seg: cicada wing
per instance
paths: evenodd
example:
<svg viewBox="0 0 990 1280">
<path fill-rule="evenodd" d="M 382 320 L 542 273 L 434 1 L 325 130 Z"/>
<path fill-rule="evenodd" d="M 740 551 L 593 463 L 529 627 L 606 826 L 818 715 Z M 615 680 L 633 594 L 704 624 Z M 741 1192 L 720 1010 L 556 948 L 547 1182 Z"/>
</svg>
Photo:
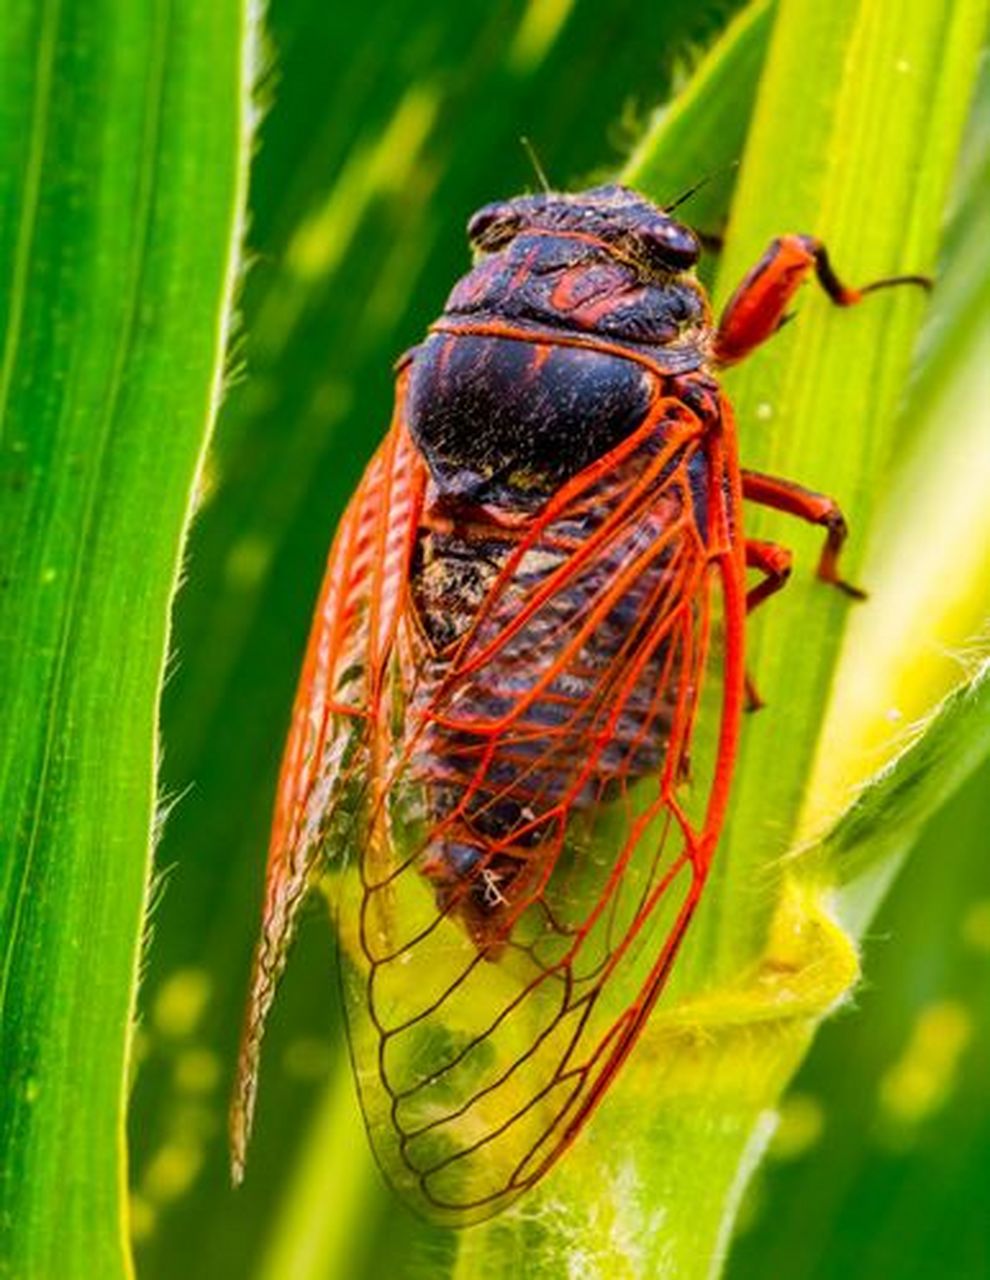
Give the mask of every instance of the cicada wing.
<svg viewBox="0 0 990 1280">
<path fill-rule="evenodd" d="M 393 426 L 370 463 L 340 523 L 331 548 L 303 666 L 282 763 L 269 849 L 261 933 L 255 953 L 231 1115 L 231 1154 L 235 1180 L 241 1176 L 253 1116 L 261 1040 L 302 902 L 324 864 L 344 855 L 363 802 L 377 735 L 381 734 L 382 690 L 404 596 L 410 555 L 422 500 L 425 470 L 403 424 L 401 381 Z"/>
<path fill-rule="evenodd" d="M 406 1198 L 429 1214 L 458 1224 L 485 1218 L 533 1184 L 573 1137 L 627 1052 L 663 985 L 701 890 L 721 815 L 725 753 L 717 733 L 700 757 L 693 729 L 703 700 L 705 721 L 724 725 L 738 709 L 738 660 L 706 683 L 712 624 L 728 633 L 725 583 L 738 611 L 738 563 L 725 547 L 727 486 L 720 461 L 671 400 L 664 433 L 644 433 L 568 484 L 504 557 L 501 570 L 453 657 L 432 669 L 408 615 L 403 617 L 388 679 L 396 732 L 379 763 L 380 792 L 363 835 L 361 864 L 345 874 L 341 910 L 349 1027 L 362 1101 L 379 1161 Z"/>
</svg>

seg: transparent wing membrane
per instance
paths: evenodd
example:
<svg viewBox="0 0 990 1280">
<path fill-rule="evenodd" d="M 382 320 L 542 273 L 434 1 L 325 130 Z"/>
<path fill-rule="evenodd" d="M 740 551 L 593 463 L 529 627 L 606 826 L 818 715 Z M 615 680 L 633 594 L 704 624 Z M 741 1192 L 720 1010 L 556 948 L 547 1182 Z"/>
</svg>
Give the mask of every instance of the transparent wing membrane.
<svg viewBox="0 0 990 1280">
<path fill-rule="evenodd" d="M 261 936 L 256 949 L 231 1114 L 231 1152 L 234 1179 L 240 1180 L 253 1117 L 261 1040 L 304 897 L 322 868 L 324 856 L 346 848 L 372 769 L 384 671 L 393 646 L 404 595 L 409 549 L 418 521 L 424 482 L 423 466 L 402 425 L 401 383 L 395 424 L 371 463 L 339 526 L 330 553 L 298 689 L 280 775 L 268 860 Z"/>
</svg>

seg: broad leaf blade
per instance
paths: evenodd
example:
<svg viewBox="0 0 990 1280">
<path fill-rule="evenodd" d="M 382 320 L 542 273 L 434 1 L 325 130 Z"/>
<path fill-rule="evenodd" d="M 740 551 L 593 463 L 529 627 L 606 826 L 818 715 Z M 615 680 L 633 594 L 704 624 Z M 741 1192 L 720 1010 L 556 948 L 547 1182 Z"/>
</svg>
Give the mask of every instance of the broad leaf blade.
<svg viewBox="0 0 990 1280">
<path fill-rule="evenodd" d="M 986 407 L 990 400 L 990 263 L 987 258 L 986 194 L 990 186 L 990 73 L 985 62 L 953 197 L 953 216 L 939 268 L 931 315 L 922 336 L 910 399 L 898 417 L 893 464 L 877 494 L 876 511 L 865 550 L 863 573 L 871 588 L 870 608 L 856 611 L 845 636 L 815 766 L 801 820 L 801 832 L 811 836 L 821 831 L 866 776 L 902 749 L 905 726 L 925 717 L 944 692 L 967 677 L 973 654 L 985 653 L 990 595 L 990 441 Z"/>
<path fill-rule="evenodd" d="M 863 786 L 856 800 L 823 838 L 794 855 L 801 874 L 820 877 L 825 884 L 836 888 L 839 913 L 857 935 L 861 935 L 870 919 L 881 888 L 888 882 L 924 825 L 990 754 L 990 663 L 985 661 L 975 676 L 948 695 L 932 715 L 912 731 L 914 740 L 874 777 Z"/>
<path fill-rule="evenodd" d="M 828 245 L 837 270 L 853 284 L 904 272 L 934 272 L 947 195 L 972 97 L 986 14 L 985 0 L 963 0 L 901 12 L 877 0 L 846 0 L 824 8 L 807 0 L 791 0 L 780 8 L 730 223 L 718 292 L 723 299 L 773 236 L 789 230 L 815 233 Z M 799 318 L 725 381 L 737 411 L 743 463 L 831 494 L 844 509 L 851 531 L 844 570 L 854 582 L 860 575 L 869 526 L 888 479 L 913 352 L 928 303 L 920 289 L 904 288 L 871 296 L 853 311 L 839 311 L 812 285 L 801 297 Z M 716 892 L 705 922 L 711 949 L 701 962 L 727 974 L 751 958 L 772 911 L 774 869 L 792 841 L 815 753 L 832 747 L 820 741 L 821 721 L 844 628 L 857 607 L 812 577 L 822 536 L 778 515 L 749 512 L 747 535 L 780 539 L 795 549 L 795 575 L 786 591 L 755 615 L 749 630 L 750 671 L 770 708 L 748 722 L 727 832 L 716 865 Z"/>
<path fill-rule="evenodd" d="M 131 1273 L 125 1233 L 123 1107 L 155 800 L 156 708 L 164 665 L 168 613 L 195 477 L 218 398 L 245 179 L 246 17 L 234 0 L 209 6 L 28 3 L 15 0 L 0 26 L 0 280 L 2 284 L 0 511 L 0 688 L 4 702 L 0 746 L 0 1002 L 4 1030 L 0 1060 L 0 1273 L 13 1276 L 115 1277 Z"/>
</svg>

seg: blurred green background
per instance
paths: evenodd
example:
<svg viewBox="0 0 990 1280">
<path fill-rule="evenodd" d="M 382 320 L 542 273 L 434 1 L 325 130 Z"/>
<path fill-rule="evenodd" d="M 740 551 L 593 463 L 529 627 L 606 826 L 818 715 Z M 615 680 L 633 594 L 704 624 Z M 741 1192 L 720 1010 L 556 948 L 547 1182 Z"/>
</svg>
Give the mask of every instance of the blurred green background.
<svg viewBox="0 0 990 1280">
<path fill-rule="evenodd" d="M 371 1166 L 350 1090 L 329 927 L 315 904 L 309 912 L 274 1015 L 262 1078 L 257 1132 L 245 1186 L 230 1190 L 223 1125 L 259 902 L 272 793 L 292 692 L 327 547 L 342 506 L 389 420 L 392 362 L 435 315 L 467 259 L 463 227 L 474 207 L 535 185 L 518 137 L 529 135 L 555 185 L 574 188 L 616 170 L 651 114 L 735 9 L 731 3 L 541 0 L 458 8 L 440 0 L 332 6 L 321 0 L 273 0 L 268 17 L 270 48 L 251 198 L 251 266 L 242 295 L 242 332 L 187 557 L 189 579 L 179 598 L 162 725 L 166 818 L 160 839 L 131 1118 L 133 1226 L 142 1278 L 276 1276 L 280 1279 L 441 1274 L 455 1247 L 450 1234 L 415 1221 L 385 1192 Z M 868 986 L 822 1036 L 787 1105 L 772 1160 L 750 1191 L 730 1276 L 988 1275 L 990 1123 L 986 1005 L 990 992 L 990 878 L 985 835 L 990 814 L 986 774 L 939 816 L 873 930 L 867 953 Z M 309 1135 L 318 1115 L 339 1162 L 300 1209 Z"/>
</svg>

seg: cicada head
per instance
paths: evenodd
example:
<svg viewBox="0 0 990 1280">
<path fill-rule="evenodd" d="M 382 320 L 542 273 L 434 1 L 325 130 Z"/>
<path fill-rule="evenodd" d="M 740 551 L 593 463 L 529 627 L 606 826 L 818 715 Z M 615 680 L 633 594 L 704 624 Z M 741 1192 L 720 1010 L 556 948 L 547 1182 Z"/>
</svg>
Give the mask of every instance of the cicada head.
<svg viewBox="0 0 990 1280">
<path fill-rule="evenodd" d="M 657 206 L 622 185 L 608 184 L 577 194 L 544 193 L 488 204 L 474 214 L 467 227 L 469 242 L 476 251 L 483 254 L 499 251 L 519 235 L 532 234 L 571 236 L 597 241 L 617 258 L 639 268 L 646 279 L 665 279 L 694 267 L 700 255 L 700 243 L 694 232 Z"/>
<path fill-rule="evenodd" d="M 441 493 L 450 500 L 519 510 L 538 507 L 567 480 L 637 431 L 661 391 L 650 369 L 678 375 L 701 367 L 710 348 L 710 312 L 704 291 L 693 274 L 700 247 L 695 234 L 654 204 L 622 186 L 609 185 L 570 195 L 549 192 L 485 205 L 471 218 L 467 233 L 477 256 L 472 270 L 458 282 L 429 338 L 418 348 L 410 373 L 407 423 Z"/>
<path fill-rule="evenodd" d="M 473 270 L 458 282 L 446 304 L 445 317 L 488 323 L 547 327 L 650 348 L 650 357 L 671 372 L 698 367 L 709 342 L 710 313 L 705 293 L 693 273 L 701 249 L 695 233 L 650 201 L 619 185 L 606 185 L 576 194 L 541 193 L 485 205 L 469 220 L 468 237 L 476 255 Z"/>
</svg>

